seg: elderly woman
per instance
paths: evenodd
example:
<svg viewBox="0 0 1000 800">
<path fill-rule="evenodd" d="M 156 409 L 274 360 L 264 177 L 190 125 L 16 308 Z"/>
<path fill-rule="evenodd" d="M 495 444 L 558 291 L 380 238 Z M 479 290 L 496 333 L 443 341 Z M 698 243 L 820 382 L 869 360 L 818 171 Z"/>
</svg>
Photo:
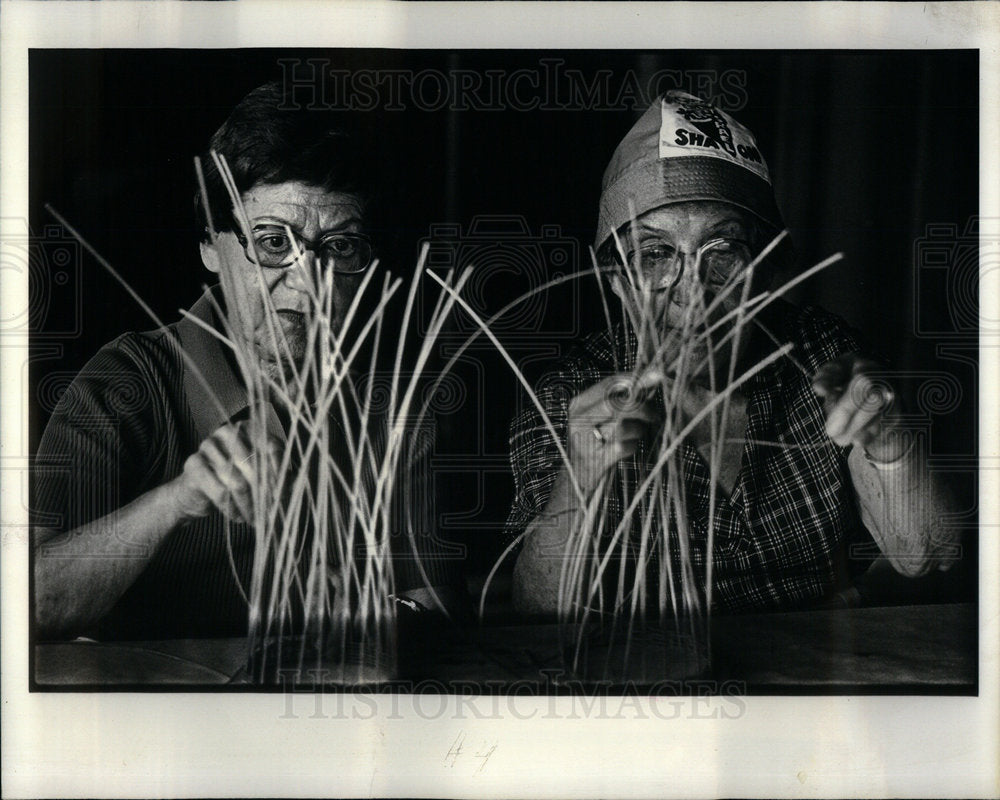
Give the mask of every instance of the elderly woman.
<svg viewBox="0 0 1000 800">
<path fill-rule="evenodd" d="M 713 430 L 707 415 L 687 429 L 679 450 L 690 562 L 701 577 L 711 537 L 714 604 L 722 610 L 793 608 L 827 602 L 837 595 L 850 604 L 852 582 L 871 562 L 872 538 L 899 573 L 916 577 L 953 564 L 957 541 L 939 523 L 953 505 L 949 492 L 926 467 L 923 440 L 902 427 L 893 388 L 844 321 L 818 308 L 797 308 L 779 299 L 767 305 L 735 336 L 739 308 L 771 285 L 771 263 L 782 257 L 782 244 L 757 258 L 783 228 L 767 169 L 752 133 L 721 110 L 684 92 L 671 92 L 658 99 L 619 144 L 604 175 L 595 249 L 626 312 L 626 323 L 587 338 L 538 385 L 536 393 L 560 439 L 561 449 L 533 406 L 512 422 L 510 443 L 517 494 L 508 529 L 525 537 L 514 571 L 514 603 L 526 614 L 556 613 L 568 538 L 597 487 L 635 486 L 650 469 L 651 443 L 663 434 L 664 396 L 674 397 L 682 429 L 724 391 L 729 394 L 724 430 Z M 614 524 L 621 518 L 625 496 L 611 491 L 607 508 Z M 765 366 L 737 386 L 729 382 L 763 361 Z M 782 345 L 791 345 L 779 357 L 766 361 Z"/>
<path fill-rule="evenodd" d="M 243 335 L 260 372 L 275 381 L 296 371 L 309 345 L 311 273 L 332 274 L 331 325 L 338 332 L 374 258 L 368 235 L 377 161 L 355 117 L 296 110 L 277 83 L 258 87 L 242 100 L 212 138 L 208 148 L 226 158 L 247 218 L 247 228 L 238 225 L 221 173 L 205 157 L 207 194 L 217 236 L 209 236 L 210 217 L 199 198 L 202 229 L 201 260 L 205 268 L 223 280 L 192 306 L 190 317 L 155 331 L 124 334 L 95 354 L 63 396 L 42 437 L 37 461 L 57 467 L 38 471 L 32 507 L 45 522 L 33 530 L 36 631 L 44 638 L 86 635 L 114 639 L 245 635 L 249 624 L 245 595 L 255 557 L 251 497 L 255 446 L 247 434 L 248 394 L 232 352 L 218 341 L 226 329 L 216 309 L 239 309 L 243 320 L 235 335 Z M 440 557 L 433 536 L 418 536 L 423 565 L 419 568 L 402 533 L 394 530 L 397 595 L 406 595 L 408 606 L 434 606 L 426 582 L 446 601 L 460 576 L 456 563 Z M 289 410 L 282 400 L 271 398 L 269 422 L 273 448 L 289 434 Z M 411 486 L 407 498 L 421 497 Z"/>
</svg>

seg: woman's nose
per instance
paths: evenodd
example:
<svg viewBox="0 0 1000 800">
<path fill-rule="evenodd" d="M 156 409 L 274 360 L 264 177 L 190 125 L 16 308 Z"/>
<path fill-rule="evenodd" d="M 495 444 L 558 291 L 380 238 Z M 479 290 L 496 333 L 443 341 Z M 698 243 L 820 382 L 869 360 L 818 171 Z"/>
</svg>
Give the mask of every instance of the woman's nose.
<svg viewBox="0 0 1000 800">
<path fill-rule="evenodd" d="M 311 252 L 307 252 L 286 268 L 282 276 L 282 284 L 288 288 L 298 292 L 310 294 L 316 267 L 315 262 L 315 257 Z"/>
<path fill-rule="evenodd" d="M 687 304 L 701 288 L 698 265 L 698 255 L 683 253 L 679 255 L 679 262 L 676 274 L 670 288 L 673 301 L 682 304 Z"/>
</svg>

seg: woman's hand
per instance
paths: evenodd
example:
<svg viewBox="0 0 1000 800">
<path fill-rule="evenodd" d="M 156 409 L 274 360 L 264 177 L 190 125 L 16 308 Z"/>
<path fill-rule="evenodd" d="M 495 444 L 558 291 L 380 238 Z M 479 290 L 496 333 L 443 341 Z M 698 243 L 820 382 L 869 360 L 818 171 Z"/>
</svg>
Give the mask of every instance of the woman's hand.
<svg viewBox="0 0 1000 800">
<path fill-rule="evenodd" d="M 588 492 L 594 489 L 602 476 L 618 462 L 634 454 L 640 444 L 663 420 L 651 401 L 655 390 L 664 380 L 663 374 L 656 370 L 649 370 L 637 378 L 627 373 L 615 374 L 595 384 L 574 397 L 569 404 L 568 437 L 568 454 L 573 471 L 583 491 Z"/>
<path fill-rule="evenodd" d="M 216 507 L 226 518 L 239 522 L 251 523 L 253 516 L 253 487 L 259 480 L 255 470 L 259 460 L 253 456 L 253 446 L 248 435 L 247 422 L 225 424 L 213 432 L 185 462 L 183 472 L 169 484 L 178 511 L 184 519 L 195 519 L 206 516 Z M 271 471 L 277 462 L 279 447 L 276 441 L 269 439 L 267 443 L 268 457 L 265 461 Z"/>
<path fill-rule="evenodd" d="M 886 417 L 886 413 L 895 403 L 897 393 L 885 377 L 885 370 L 876 362 L 852 353 L 826 363 L 817 370 L 812 383 L 813 389 L 823 399 L 826 418 L 826 433 L 838 446 L 861 445 L 871 457 L 881 462 L 892 462 L 905 454 L 907 443 L 899 425 Z"/>
</svg>

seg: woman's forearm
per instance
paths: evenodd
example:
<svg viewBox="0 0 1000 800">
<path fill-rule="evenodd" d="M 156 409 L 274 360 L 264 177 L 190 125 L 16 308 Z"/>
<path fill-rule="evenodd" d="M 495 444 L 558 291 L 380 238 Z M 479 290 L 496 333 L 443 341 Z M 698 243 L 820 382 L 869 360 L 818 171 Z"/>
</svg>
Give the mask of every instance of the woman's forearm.
<svg viewBox="0 0 1000 800">
<path fill-rule="evenodd" d="M 927 466 L 922 436 L 917 438 L 911 450 L 896 462 L 885 465 L 872 464 L 865 456 L 862 448 L 856 446 L 849 455 L 848 464 L 864 522 L 884 554 L 899 573 L 910 577 L 922 576 L 935 568 L 948 569 L 960 558 L 961 552 L 958 529 L 948 524 L 947 517 L 956 512 L 954 496 L 945 482 Z"/>
<path fill-rule="evenodd" d="M 41 638 L 53 638 L 77 635 L 102 618 L 143 571 L 166 536 L 185 519 L 176 504 L 175 491 L 172 482 L 149 491 L 115 512 L 66 533 L 42 529 L 34 532 L 34 568 L 36 620 Z"/>
<path fill-rule="evenodd" d="M 558 611 L 559 584 L 566 553 L 566 544 L 580 512 L 580 501 L 564 469 L 557 478 L 546 507 L 528 526 L 523 546 L 514 568 L 512 583 L 513 602 L 516 611 L 524 615 L 554 617 Z"/>
</svg>

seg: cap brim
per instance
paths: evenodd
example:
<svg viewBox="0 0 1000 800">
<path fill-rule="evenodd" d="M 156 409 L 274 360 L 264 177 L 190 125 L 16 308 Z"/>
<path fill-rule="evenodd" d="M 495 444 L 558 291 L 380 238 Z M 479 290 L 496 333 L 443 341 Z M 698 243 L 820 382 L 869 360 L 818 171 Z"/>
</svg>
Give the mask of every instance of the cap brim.
<svg viewBox="0 0 1000 800">
<path fill-rule="evenodd" d="M 647 212 L 670 204 L 692 201 L 719 201 L 740 207 L 757 217 L 776 233 L 785 228 L 771 188 L 765 180 L 747 170 L 722 159 L 698 156 L 660 158 L 639 164 L 619 175 L 602 193 L 595 247 L 596 252 L 612 237 L 613 232 Z"/>
</svg>

